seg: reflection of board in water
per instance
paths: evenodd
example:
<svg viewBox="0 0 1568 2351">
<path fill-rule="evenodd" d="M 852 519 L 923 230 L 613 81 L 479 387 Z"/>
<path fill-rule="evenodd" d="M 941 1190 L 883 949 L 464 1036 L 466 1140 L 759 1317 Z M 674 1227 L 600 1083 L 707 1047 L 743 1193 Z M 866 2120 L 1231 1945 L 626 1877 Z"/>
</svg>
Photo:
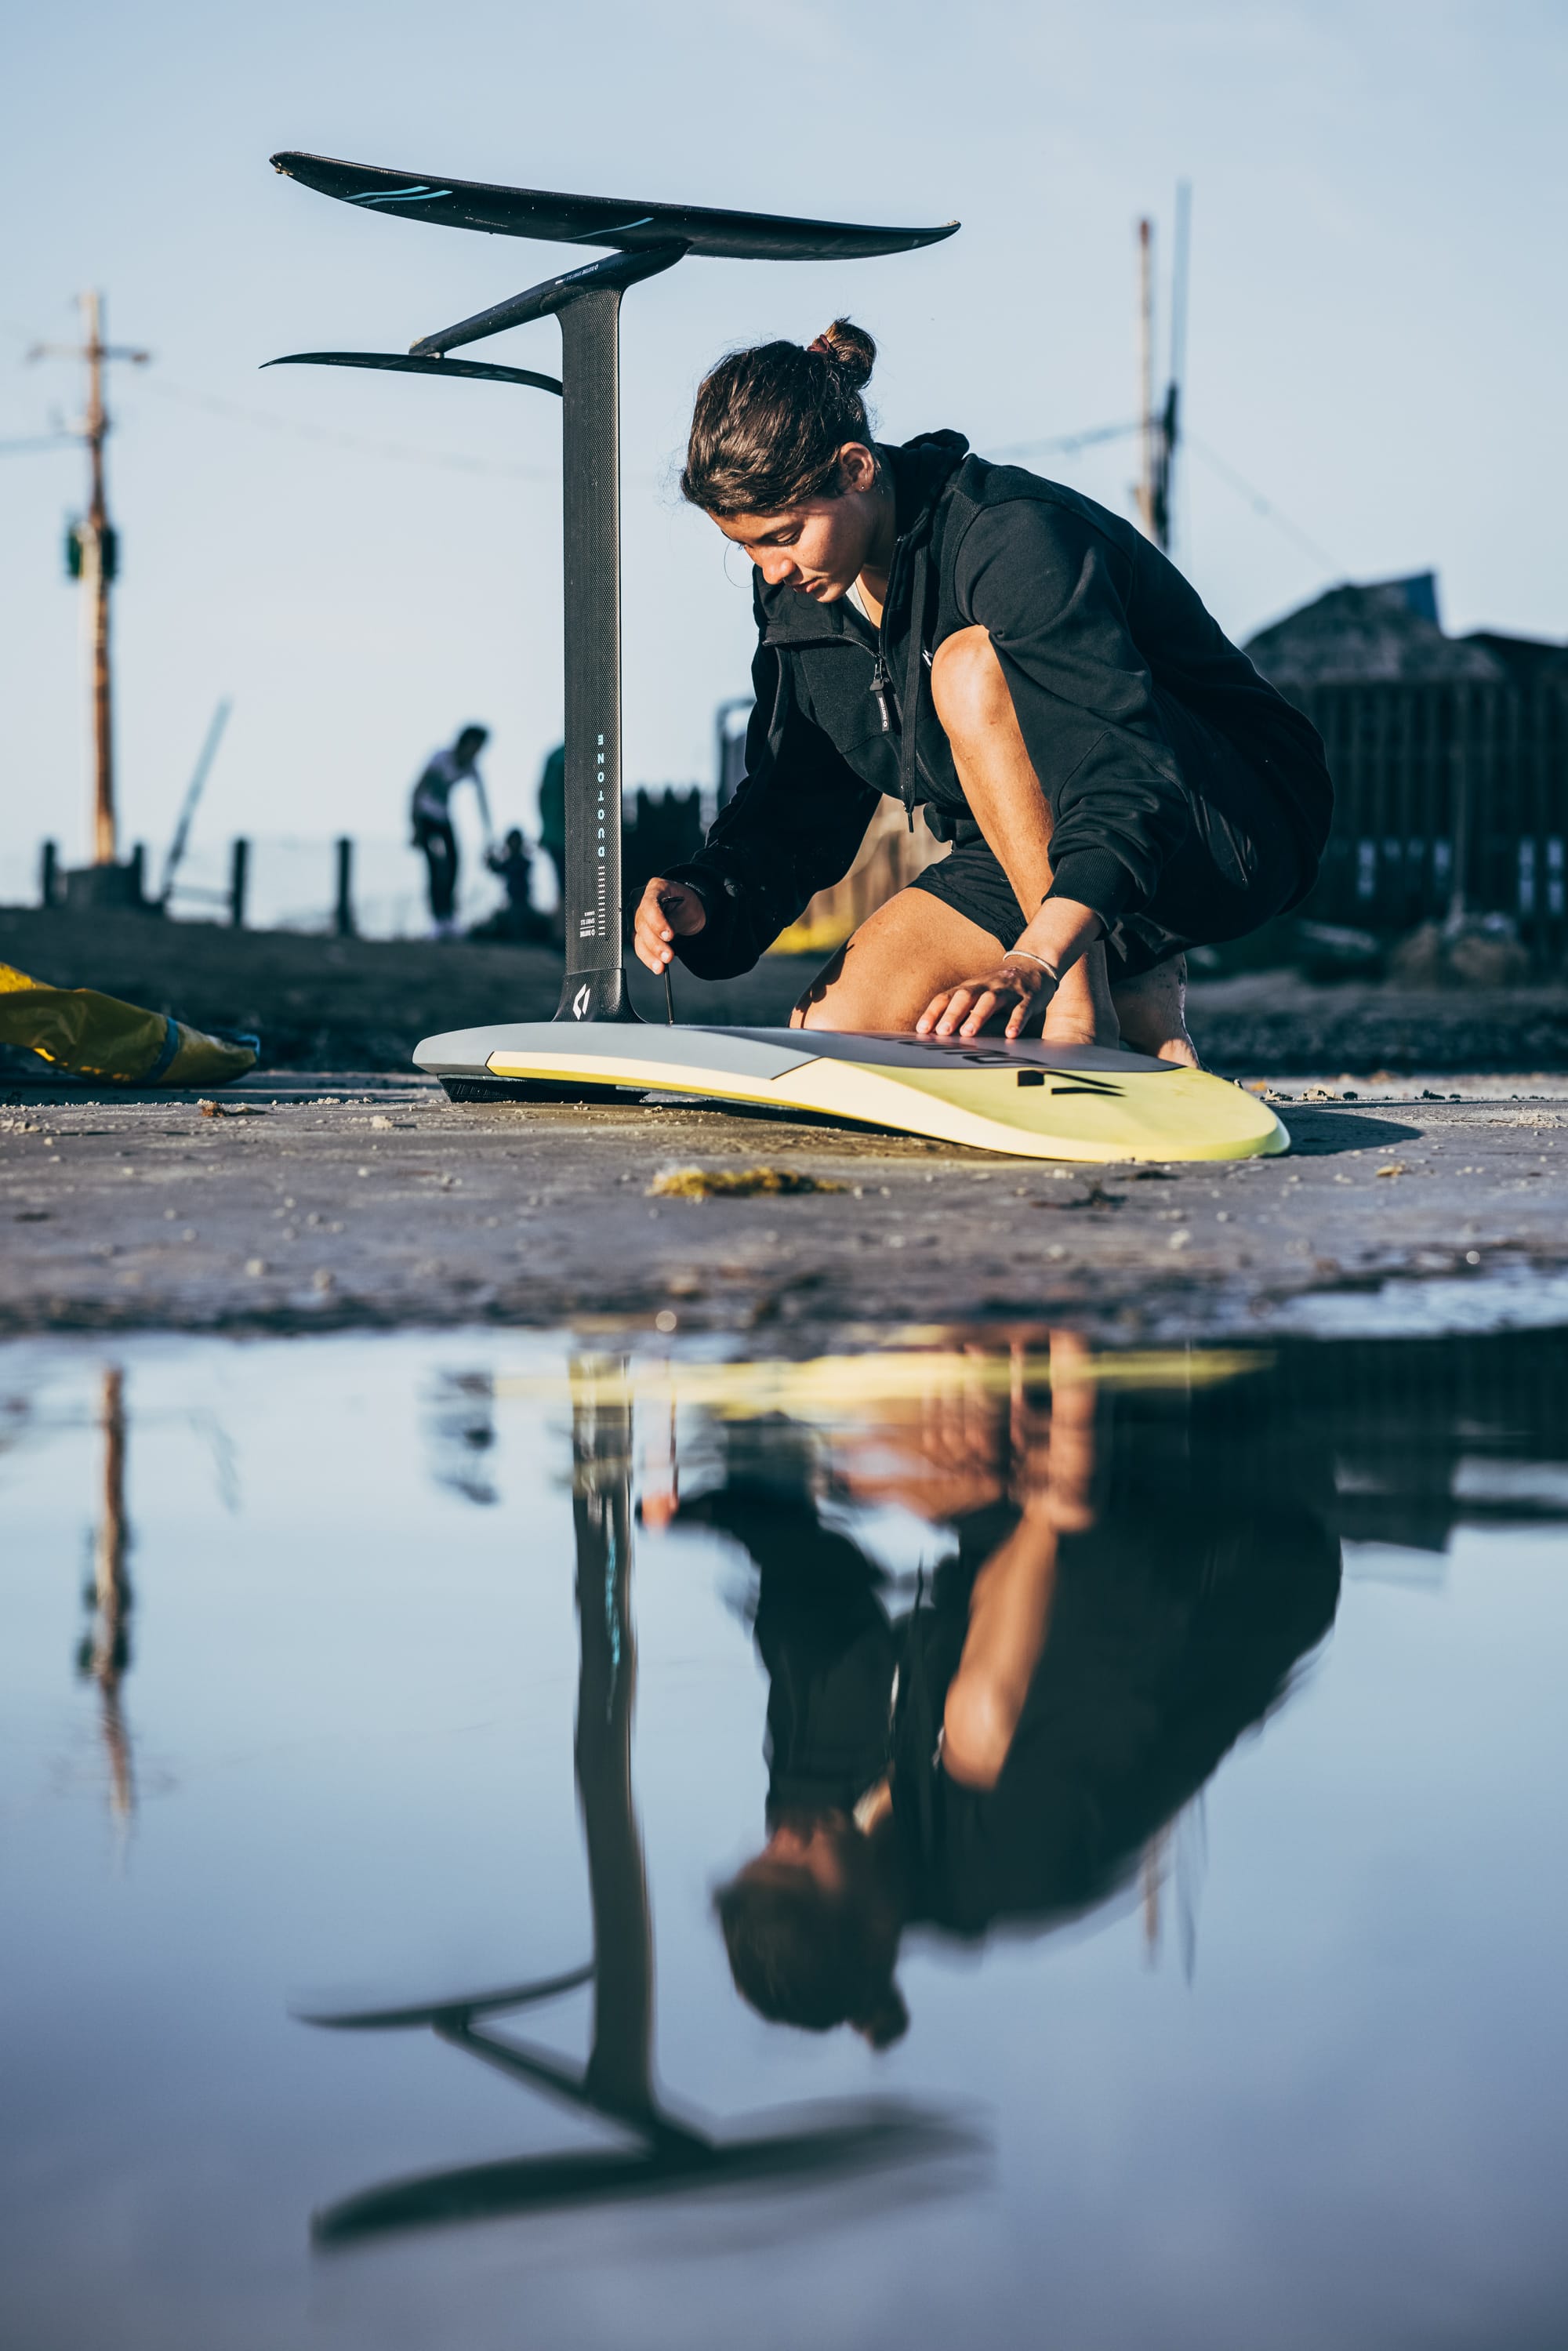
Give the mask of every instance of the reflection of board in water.
<svg viewBox="0 0 1568 2351">
<path fill-rule="evenodd" d="M 423 2029 L 525 2085 L 616 2126 L 623 2142 L 611 2150 L 552 2154 L 442 2170 L 362 2191 L 316 2214 L 315 2240 L 330 2245 L 415 2227 L 717 2186 L 810 2184 L 974 2151 L 974 2137 L 940 2115 L 888 2100 L 840 2105 L 791 2129 L 728 2134 L 672 2112 L 654 2086 L 653 2069 L 653 1942 L 644 1865 L 632 1785 L 632 1736 L 637 1654 L 631 1606 L 631 1404 L 602 1401 L 590 1380 L 573 1410 L 573 1507 L 580 1654 L 575 1760 L 587 1850 L 595 1948 L 591 1964 L 546 1979 L 412 2005 L 308 2014 L 301 2021 L 346 2031 Z M 592 1986 L 591 2052 L 583 2069 L 489 2028 L 486 2020 Z"/>
</svg>

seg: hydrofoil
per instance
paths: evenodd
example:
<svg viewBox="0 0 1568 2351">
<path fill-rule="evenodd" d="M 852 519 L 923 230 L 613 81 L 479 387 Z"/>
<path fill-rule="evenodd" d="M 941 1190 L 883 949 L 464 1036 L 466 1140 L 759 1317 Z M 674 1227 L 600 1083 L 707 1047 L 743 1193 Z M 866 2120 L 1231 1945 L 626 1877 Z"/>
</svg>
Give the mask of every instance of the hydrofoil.
<svg viewBox="0 0 1568 2351">
<path fill-rule="evenodd" d="M 638 1098 L 658 1092 L 726 1105 L 758 1105 L 1025 1156 L 1095 1162 L 1234 1159 L 1285 1151 L 1290 1138 L 1268 1104 L 1216 1076 L 1121 1050 L 1016 1041 L 642 1023 L 629 1003 L 622 947 L 619 310 L 623 292 L 691 255 L 767 260 L 852 260 L 917 249 L 952 235 L 959 225 L 883 227 L 490 185 L 287 152 L 272 157 L 277 171 L 356 208 L 495 235 L 612 248 L 608 254 L 415 341 L 407 352 L 311 351 L 274 361 L 419 373 L 537 390 L 562 399 L 565 721 L 564 985 L 553 1021 L 489 1025 L 425 1039 L 413 1058 L 456 1102 Z M 552 315 L 560 320 L 561 376 L 449 356 L 460 348 Z"/>
</svg>

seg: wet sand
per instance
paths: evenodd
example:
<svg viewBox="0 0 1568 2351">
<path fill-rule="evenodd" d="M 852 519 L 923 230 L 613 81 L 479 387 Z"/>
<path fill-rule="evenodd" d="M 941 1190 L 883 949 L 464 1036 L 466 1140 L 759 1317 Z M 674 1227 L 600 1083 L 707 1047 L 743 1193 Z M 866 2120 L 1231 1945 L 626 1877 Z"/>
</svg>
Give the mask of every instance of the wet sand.
<svg viewBox="0 0 1568 2351">
<path fill-rule="evenodd" d="M 1408 1294 L 1416 1327 L 1561 1319 L 1568 1312 L 1568 1087 L 1546 1079 L 1469 1086 L 1457 1102 L 1385 1086 L 1376 1100 L 1281 1101 L 1295 1144 L 1291 1156 L 1212 1167 L 1089 1169 L 997 1158 L 889 1135 L 686 1108 L 452 1107 L 432 1084 L 350 1075 L 331 1081 L 254 1081 L 225 1100 L 239 1115 L 204 1117 L 195 1098 L 0 1100 L 0 1331 L 159 1328 L 273 1331 L 482 1322 L 761 1332 L 790 1352 L 830 1326 L 950 1323 L 991 1331 L 1061 1315 L 1113 1339 L 1271 1329 L 1349 1313 L 1372 1328 Z M 763 1164 L 844 1186 L 841 1192 L 690 1200 L 649 1196 L 661 1170 L 693 1164 L 730 1170 Z"/>
<path fill-rule="evenodd" d="M 139 1095 L 0 1076 L 0 1328 L 310 1329 L 492 1320 L 537 1325 L 610 1316 L 682 1329 L 769 1329 L 802 1347 L 828 1323 L 952 1322 L 988 1328 L 1062 1313 L 1108 1334 L 1269 1328 L 1309 1311 L 1369 1313 L 1383 1285 L 1424 1284 L 1449 1319 L 1568 1314 L 1568 988 L 1414 995 L 1375 987 L 1309 987 L 1291 973 L 1249 974 L 1193 989 L 1193 1029 L 1213 1067 L 1276 1090 L 1296 1146 L 1291 1158 L 1222 1167 L 1094 1171 L 995 1158 L 874 1133 L 673 1106 L 455 1108 L 408 1064 L 422 1034 L 484 1020 L 549 1018 L 559 994 L 559 959 L 541 948 L 323 939 L 123 917 L 94 921 L 0 913 L 0 956 L 52 979 L 101 987 L 221 1026 L 261 1027 L 267 1064 L 223 1102 L 249 1114 L 204 1118 L 194 1096 Z M 811 964 L 771 957 L 742 980 L 710 988 L 677 978 L 681 1016 L 754 1023 L 782 1021 Z M 845 1186 L 813 1196 L 685 1201 L 649 1196 L 660 1170 L 692 1163 L 732 1170 L 762 1162 Z M 639 972 L 636 997 L 645 1018 L 663 1017 L 662 989 Z"/>
</svg>

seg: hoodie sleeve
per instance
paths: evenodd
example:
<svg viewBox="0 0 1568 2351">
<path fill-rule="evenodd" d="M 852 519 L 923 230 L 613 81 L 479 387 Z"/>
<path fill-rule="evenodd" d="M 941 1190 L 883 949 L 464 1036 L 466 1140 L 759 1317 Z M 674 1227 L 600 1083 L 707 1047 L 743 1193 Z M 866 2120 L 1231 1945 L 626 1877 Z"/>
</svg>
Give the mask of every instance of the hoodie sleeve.
<svg viewBox="0 0 1568 2351">
<path fill-rule="evenodd" d="M 1162 869 L 1188 830 L 1187 801 L 1176 756 L 1164 731 L 1150 674 L 1128 626 L 1133 566 L 1124 553 L 1083 518 L 1046 500 L 1019 497 L 978 509 L 956 552 L 954 585 L 963 619 L 986 628 L 1003 664 L 1027 748 L 1052 815 L 1051 895 L 1091 905 L 1110 929 L 1122 915 L 1147 904 Z"/>
<path fill-rule="evenodd" d="M 700 978 L 723 979 L 749 969 L 818 891 L 841 879 L 852 863 L 880 795 L 853 771 L 826 734 L 797 705 L 788 663 L 775 647 L 760 642 L 751 666 L 756 702 L 747 731 L 746 775 L 730 803 L 719 812 L 702 850 L 688 862 L 668 868 L 668 878 L 689 883 L 704 900 L 708 920 L 700 934 L 674 941 L 678 957 Z"/>
</svg>

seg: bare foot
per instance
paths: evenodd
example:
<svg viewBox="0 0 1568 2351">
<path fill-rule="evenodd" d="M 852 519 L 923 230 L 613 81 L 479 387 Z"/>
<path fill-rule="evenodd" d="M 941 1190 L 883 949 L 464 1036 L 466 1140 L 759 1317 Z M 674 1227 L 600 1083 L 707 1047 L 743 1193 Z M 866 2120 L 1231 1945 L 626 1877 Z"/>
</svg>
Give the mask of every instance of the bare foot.
<svg viewBox="0 0 1568 2351">
<path fill-rule="evenodd" d="M 1117 1045 L 1121 1033 L 1110 988 L 1103 945 L 1097 941 L 1069 968 L 1045 1011 L 1041 1033 L 1042 1041 L 1065 1045 Z"/>
<path fill-rule="evenodd" d="M 1186 1023 L 1186 969 L 1185 956 L 1176 955 L 1132 979 L 1122 981 L 1112 993 L 1123 1042 L 1128 1049 L 1186 1066 L 1200 1068 L 1202 1064 Z"/>
</svg>

